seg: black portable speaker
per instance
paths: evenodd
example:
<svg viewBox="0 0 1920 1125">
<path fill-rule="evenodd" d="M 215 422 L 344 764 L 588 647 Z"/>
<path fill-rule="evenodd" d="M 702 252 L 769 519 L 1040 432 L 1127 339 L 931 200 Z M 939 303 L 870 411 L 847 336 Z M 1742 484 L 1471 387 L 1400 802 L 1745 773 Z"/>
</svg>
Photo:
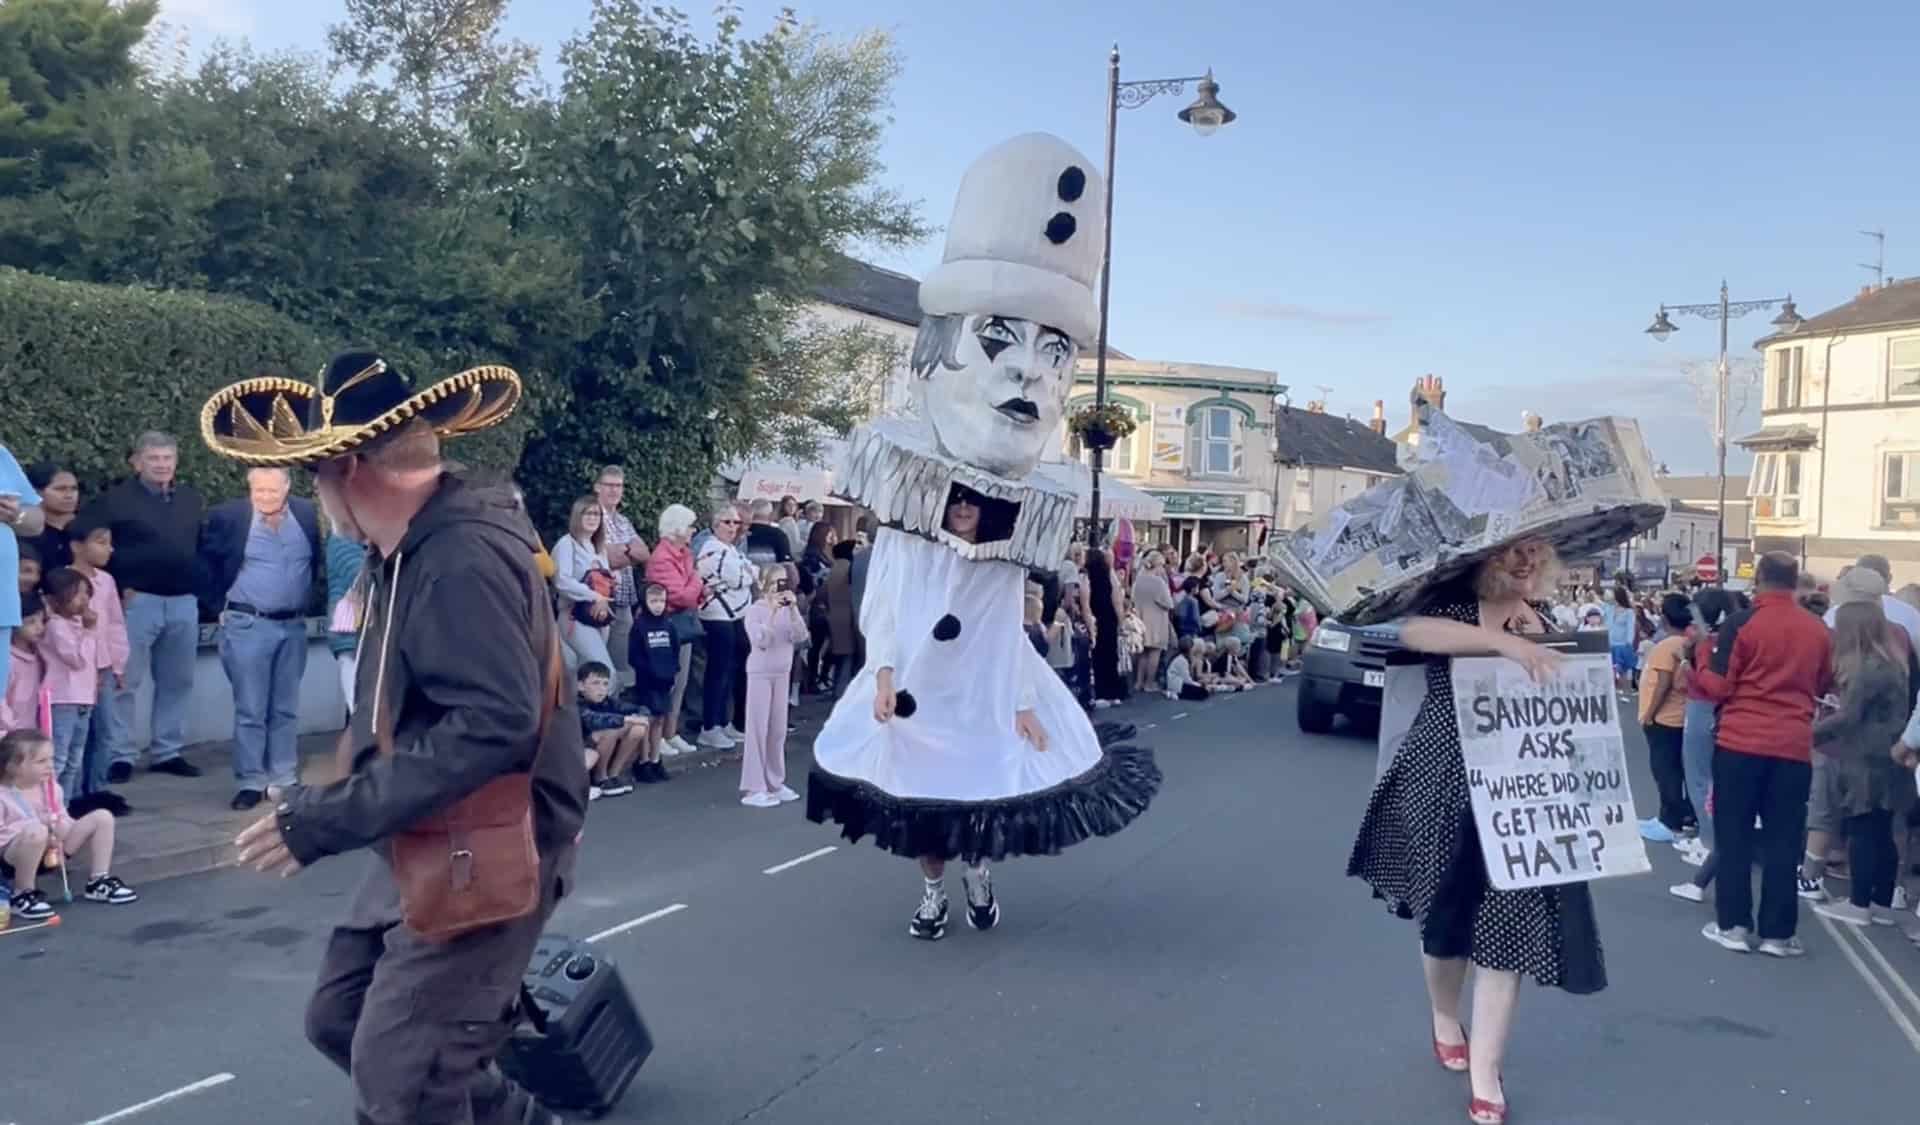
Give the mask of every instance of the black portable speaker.
<svg viewBox="0 0 1920 1125">
<path fill-rule="evenodd" d="M 654 1048 L 652 1037 L 612 961 L 583 942 L 559 935 L 542 936 L 523 980 L 521 1002 L 524 1018 L 503 1047 L 499 1060 L 503 1072 L 555 1111 L 575 1111 L 599 1118 L 618 1102 Z"/>
</svg>

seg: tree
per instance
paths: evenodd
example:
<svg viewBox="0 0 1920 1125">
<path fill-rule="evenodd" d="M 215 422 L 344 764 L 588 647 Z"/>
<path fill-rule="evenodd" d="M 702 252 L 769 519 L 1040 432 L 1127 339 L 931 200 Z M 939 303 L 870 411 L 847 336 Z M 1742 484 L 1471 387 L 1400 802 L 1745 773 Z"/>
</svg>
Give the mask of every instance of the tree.
<svg viewBox="0 0 1920 1125">
<path fill-rule="evenodd" d="M 528 44 L 499 42 L 499 28 L 508 0 L 346 0 L 346 20 L 329 27 L 328 41 L 336 59 L 365 77 L 382 68 L 388 70 L 409 111 L 420 125 L 444 130 L 457 120 L 461 108 L 478 103 L 493 86 L 516 86 L 533 75 L 538 54 Z"/>
<path fill-rule="evenodd" d="M 546 416 L 527 452 L 530 496 L 539 512 L 557 512 L 567 497 L 540 482 L 582 482 L 599 461 L 625 462 L 634 499 L 644 507 L 700 499 L 714 464 L 748 452 L 812 453 L 824 431 L 844 431 L 853 416 L 849 391 L 880 359 L 875 337 L 803 326 L 801 311 L 844 247 L 856 243 L 899 244 L 925 235 L 916 208 L 876 186 L 879 139 L 897 59 L 884 35 L 837 43 L 785 21 L 758 38 L 742 37 L 738 13 L 724 8 L 710 40 L 694 34 L 683 14 L 632 0 L 597 0 L 590 27 L 562 48 L 565 78 L 557 101 L 539 104 L 507 131 L 519 171 L 502 184 L 521 220 L 584 250 L 582 281 L 601 315 L 580 348 L 557 413 Z"/>
<path fill-rule="evenodd" d="M 89 165 L 92 153 L 83 123 L 91 95 L 130 84 L 139 73 L 133 52 L 156 14 L 158 0 L 128 0 L 124 4 L 100 0 L 10 0 L 0 4 L 0 196 L 9 196 L 57 185 L 71 167 Z"/>
</svg>

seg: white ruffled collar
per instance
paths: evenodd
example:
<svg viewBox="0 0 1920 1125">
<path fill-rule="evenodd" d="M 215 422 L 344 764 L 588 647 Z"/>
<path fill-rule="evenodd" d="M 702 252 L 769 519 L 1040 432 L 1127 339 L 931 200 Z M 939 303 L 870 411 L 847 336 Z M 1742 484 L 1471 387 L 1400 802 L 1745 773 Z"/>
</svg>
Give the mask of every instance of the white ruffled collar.
<svg viewBox="0 0 1920 1125">
<path fill-rule="evenodd" d="M 1051 474 L 1044 465 L 1017 482 L 960 462 L 940 451 L 926 423 L 902 418 L 883 418 L 853 430 L 838 476 L 840 494 L 873 511 L 882 524 L 940 543 L 968 559 L 1009 561 L 1032 569 L 1056 567 L 1070 543 L 1078 497 L 1076 486 Z M 957 484 L 989 499 L 1018 506 L 1009 537 L 970 544 L 953 536 L 941 527 L 948 495 Z"/>
</svg>

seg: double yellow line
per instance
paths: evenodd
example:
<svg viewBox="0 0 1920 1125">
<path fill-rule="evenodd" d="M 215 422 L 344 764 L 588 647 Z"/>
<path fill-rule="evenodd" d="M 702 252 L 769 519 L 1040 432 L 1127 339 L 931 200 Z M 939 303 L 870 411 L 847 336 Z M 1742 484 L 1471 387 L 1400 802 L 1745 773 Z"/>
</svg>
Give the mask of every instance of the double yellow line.
<svg viewBox="0 0 1920 1125">
<path fill-rule="evenodd" d="M 1920 1054 L 1920 1028 L 1915 1025 L 1920 1019 L 1920 995 L 1892 965 L 1866 932 L 1874 927 L 1858 927 L 1816 915 L 1837 946 L 1879 1001 L 1915 1052 Z"/>
</svg>

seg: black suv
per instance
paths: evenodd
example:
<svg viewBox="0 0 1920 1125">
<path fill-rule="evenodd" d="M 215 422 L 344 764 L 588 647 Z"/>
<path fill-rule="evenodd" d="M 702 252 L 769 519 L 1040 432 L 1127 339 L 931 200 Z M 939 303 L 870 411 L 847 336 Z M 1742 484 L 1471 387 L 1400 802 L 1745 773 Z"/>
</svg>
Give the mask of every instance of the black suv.
<svg viewBox="0 0 1920 1125">
<path fill-rule="evenodd" d="M 1354 724 L 1370 730 L 1378 727 L 1388 658 L 1403 651 L 1397 621 L 1364 627 L 1352 627 L 1330 620 L 1320 623 L 1304 651 L 1297 695 L 1297 722 L 1302 731 L 1322 734 L 1332 730 L 1337 716 L 1344 715 Z"/>
</svg>

